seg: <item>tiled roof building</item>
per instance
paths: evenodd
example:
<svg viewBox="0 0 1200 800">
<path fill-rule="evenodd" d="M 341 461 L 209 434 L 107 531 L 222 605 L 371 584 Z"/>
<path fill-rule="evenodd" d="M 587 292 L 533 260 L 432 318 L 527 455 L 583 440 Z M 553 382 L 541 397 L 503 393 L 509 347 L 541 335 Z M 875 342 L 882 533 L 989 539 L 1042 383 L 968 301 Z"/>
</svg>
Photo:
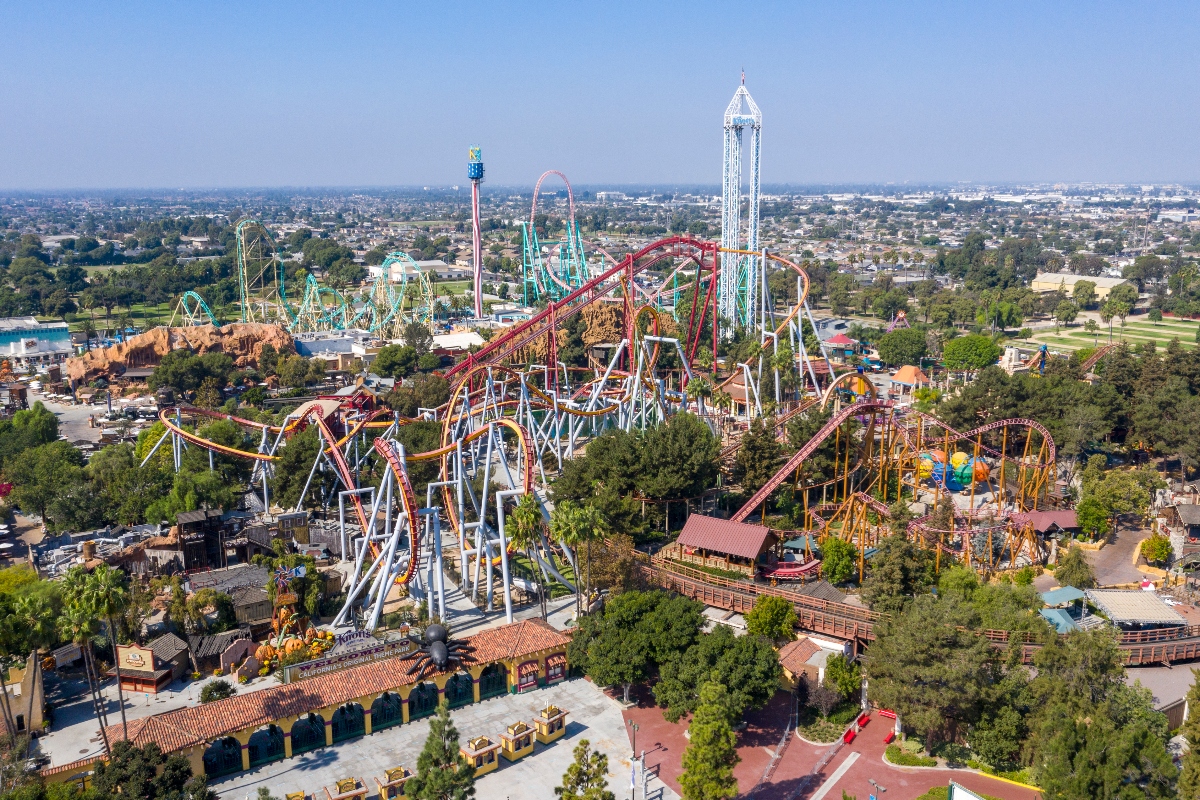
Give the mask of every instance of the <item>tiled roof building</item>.
<svg viewBox="0 0 1200 800">
<path fill-rule="evenodd" d="M 397 658 L 375 661 L 293 683 L 252 692 L 193 707 L 179 709 L 128 722 L 128 739 L 137 746 L 156 743 L 166 753 L 181 752 L 191 760 L 194 772 L 214 777 L 339 741 L 337 720 L 351 718 L 351 724 L 340 727 L 355 735 L 370 734 L 373 729 L 404 723 L 432 712 L 444 697 L 452 706 L 534 687 L 565 678 L 565 652 L 571 636 L 555 630 L 541 620 L 529 620 L 483 631 L 466 639 L 475 649 L 472 662 L 459 672 L 436 673 L 421 683 L 397 663 Z M 105 729 L 111 743 L 125 738 L 120 724 Z M 74 774 L 43 775 L 53 782 L 72 779 Z M 325 735 L 312 738 L 324 721 Z M 237 747 L 242 758 L 229 757 Z"/>
</svg>

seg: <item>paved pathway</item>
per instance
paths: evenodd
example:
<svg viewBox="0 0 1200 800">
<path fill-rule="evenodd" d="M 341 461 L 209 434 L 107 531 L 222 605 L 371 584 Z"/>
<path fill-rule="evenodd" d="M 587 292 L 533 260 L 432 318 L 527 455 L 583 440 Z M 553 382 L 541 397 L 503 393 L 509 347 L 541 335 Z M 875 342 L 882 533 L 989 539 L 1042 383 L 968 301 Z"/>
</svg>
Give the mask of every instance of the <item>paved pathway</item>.
<svg viewBox="0 0 1200 800">
<path fill-rule="evenodd" d="M 580 740 L 588 738 L 593 748 L 609 756 L 608 785 L 620 798 L 629 795 L 630 749 L 619 704 L 583 678 L 519 695 L 508 695 L 466 706 L 450 713 L 462 741 L 481 734 L 495 737 L 515 720 L 531 720 L 541 708 L 553 703 L 569 712 L 566 737 L 547 747 L 537 743 L 535 753 L 514 764 L 501 760 L 500 770 L 482 777 L 476 784 L 476 800 L 514 800 L 518 798 L 552 798 L 573 758 L 573 750 Z M 414 769 L 430 725 L 422 720 L 402 725 L 214 781 L 209 785 L 224 800 L 254 799 L 259 786 L 267 786 L 275 797 L 302 790 L 313 796 L 324 797 L 323 787 L 350 776 L 365 780 L 374 789 L 374 777 L 382 776 L 384 769 L 402 765 Z M 676 793 L 666 787 L 662 800 L 677 800 Z M 651 780 L 650 795 L 664 784 Z"/>
<path fill-rule="evenodd" d="M 1149 531 L 1124 527 L 1115 535 L 1115 541 L 1111 542 L 1098 551 L 1084 551 L 1096 574 L 1097 583 L 1101 586 L 1137 582 L 1147 576 L 1134 566 L 1134 554 L 1140 546 L 1141 541 L 1150 535 Z"/>
</svg>

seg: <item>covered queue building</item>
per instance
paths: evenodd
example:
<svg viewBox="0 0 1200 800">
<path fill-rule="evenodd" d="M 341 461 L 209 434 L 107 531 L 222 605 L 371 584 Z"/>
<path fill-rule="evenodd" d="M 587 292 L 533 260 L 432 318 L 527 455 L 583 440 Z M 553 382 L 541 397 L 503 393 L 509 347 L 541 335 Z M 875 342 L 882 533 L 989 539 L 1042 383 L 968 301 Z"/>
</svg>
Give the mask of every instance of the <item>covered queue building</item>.
<svg viewBox="0 0 1200 800">
<path fill-rule="evenodd" d="M 430 716 L 444 699 L 452 709 L 507 693 L 526 691 L 565 680 L 567 668 L 566 649 L 571 637 L 538 620 L 529 620 L 482 631 L 466 639 L 475 648 L 473 662 L 454 672 L 435 673 L 422 680 L 407 674 L 410 662 L 402 656 L 380 660 L 288 684 L 242 694 L 227 699 L 128 721 L 128 738 L 137 748 L 155 742 L 164 753 L 181 753 L 190 760 L 194 773 L 207 775 L 210 780 Z M 87 783 L 95 758 L 42 771 L 45 781 Z M 125 739 L 120 723 L 106 728 L 109 741 Z"/>
</svg>

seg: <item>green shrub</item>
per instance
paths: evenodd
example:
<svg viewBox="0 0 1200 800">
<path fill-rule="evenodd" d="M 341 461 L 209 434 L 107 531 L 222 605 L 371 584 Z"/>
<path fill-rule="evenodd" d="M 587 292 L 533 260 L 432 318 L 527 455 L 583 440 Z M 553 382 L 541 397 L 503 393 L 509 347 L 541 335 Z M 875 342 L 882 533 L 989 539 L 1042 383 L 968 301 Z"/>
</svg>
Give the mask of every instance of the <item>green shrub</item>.
<svg viewBox="0 0 1200 800">
<path fill-rule="evenodd" d="M 213 681 L 203 687 L 200 696 L 200 703 L 206 703 L 228 698 L 236 694 L 236 689 L 227 681 L 222 679 Z"/>
<path fill-rule="evenodd" d="M 885 758 L 888 762 L 898 766 L 921 767 L 934 767 L 938 765 L 937 759 L 908 753 L 896 744 L 889 744 L 886 750 Z"/>
</svg>

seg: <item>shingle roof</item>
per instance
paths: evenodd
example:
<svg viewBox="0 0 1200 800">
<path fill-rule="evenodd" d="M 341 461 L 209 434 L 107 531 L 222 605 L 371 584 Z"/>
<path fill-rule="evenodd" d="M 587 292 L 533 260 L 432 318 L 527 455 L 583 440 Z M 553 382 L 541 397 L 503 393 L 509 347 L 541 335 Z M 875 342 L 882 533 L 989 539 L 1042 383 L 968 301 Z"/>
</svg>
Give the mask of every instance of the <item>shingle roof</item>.
<svg viewBox="0 0 1200 800">
<path fill-rule="evenodd" d="M 771 536 L 769 529 L 763 526 L 730 521 L 696 514 L 692 514 L 687 521 L 677 541 L 682 545 L 702 548 L 710 551 L 752 559 L 756 558 L 763 550 Z"/>
<path fill-rule="evenodd" d="M 207 519 L 207 512 L 204 510 L 195 510 L 197 511 L 182 512 L 177 514 L 176 519 L 177 524 L 185 524 L 197 522 L 201 522 Z"/>
<path fill-rule="evenodd" d="M 194 573 L 187 577 L 192 591 L 198 591 L 204 588 L 212 588 L 225 593 L 230 593 L 235 587 L 251 586 L 259 588 L 264 588 L 271 574 L 265 567 L 247 564 L 242 564 L 229 567 Z"/>
<path fill-rule="evenodd" d="M 173 633 L 167 633 L 150 642 L 147 646 L 155 654 L 156 658 L 166 661 L 171 661 L 180 653 L 188 649 L 188 644 Z"/>
<path fill-rule="evenodd" d="M 198 660 L 220 655 L 229 645 L 238 640 L 251 638 L 249 632 L 243 628 L 212 635 L 198 636 L 190 636 L 188 641 L 193 655 Z"/>
<path fill-rule="evenodd" d="M 1035 531 L 1039 533 L 1045 533 L 1055 526 L 1061 529 L 1073 529 L 1079 527 L 1075 510 L 1060 510 L 1058 511 L 1036 511 L 1014 514 L 1013 518 L 1018 524 L 1031 523 Z"/>
<path fill-rule="evenodd" d="M 129 739 L 140 748 L 153 741 L 166 753 L 183 749 L 248 728 L 256 728 L 286 717 L 302 715 L 320 708 L 342 704 L 359 697 L 399 688 L 416 682 L 418 678 L 397 667 L 396 659 L 384 659 L 298 682 L 247 693 L 194 707 L 184 708 L 128 722 Z M 541 620 L 528 620 L 486 630 L 466 639 L 475 649 L 474 658 L 478 662 L 517 658 L 547 649 L 564 647 L 570 640 L 570 635 L 556 631 Z M 106 728 L 110 743 L 125 738 L 120 724 Z"/>
<path fill-rule="evenodd" d="M 1181 504 L 1176 506 L 1176 510 L 1183 525 L 1200 525 L 1200 505 L 1194 504 Z"/>
<path fill-rule="evenodd" d="M 789 587 L 796 593 L 832 602 L 842 603 L 846 601 L 847 595 L 839 590 L 826 580 L 821 579 L 813 582 L 807 582 L 795 587 Z"/>
<path fill-rule="evenodd" d="M 796 640 L 785 645 L 779 652 L 779 660 L 782 667 L 794 675 L 800 673 L 808 659 L 821 648 L 807 637 L 801 637 Z"/>
</svg>

